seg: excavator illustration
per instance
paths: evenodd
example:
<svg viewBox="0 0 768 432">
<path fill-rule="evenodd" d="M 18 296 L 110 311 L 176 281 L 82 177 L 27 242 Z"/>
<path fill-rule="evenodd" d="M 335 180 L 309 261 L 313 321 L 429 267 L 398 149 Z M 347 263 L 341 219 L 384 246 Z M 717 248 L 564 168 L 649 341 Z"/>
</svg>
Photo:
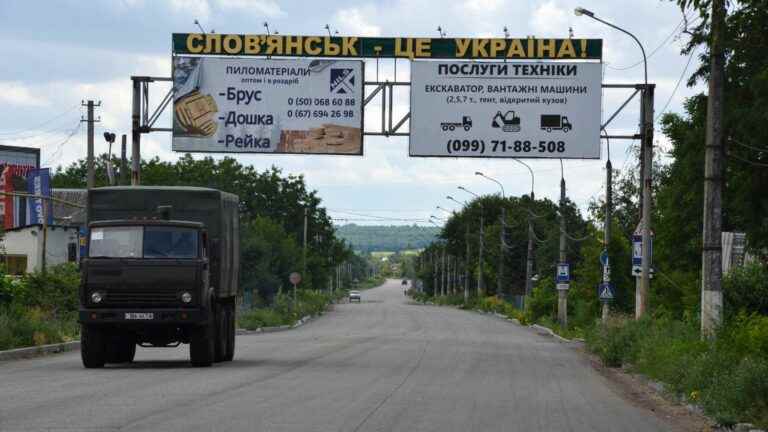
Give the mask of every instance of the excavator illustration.
<svg viewBox="0 0 768 432">
<path fill-rule="evenodd" d="M 493 117 L 492 124 L 492 128 L 501 128 L 505 132 L 519 132 L 521 129 L 521 123 L 520 118 L 516 115 L 514 111 L 511 110 L 502 115 L 501 111 L 497 111 L 496 115 Z"/>
</svg>

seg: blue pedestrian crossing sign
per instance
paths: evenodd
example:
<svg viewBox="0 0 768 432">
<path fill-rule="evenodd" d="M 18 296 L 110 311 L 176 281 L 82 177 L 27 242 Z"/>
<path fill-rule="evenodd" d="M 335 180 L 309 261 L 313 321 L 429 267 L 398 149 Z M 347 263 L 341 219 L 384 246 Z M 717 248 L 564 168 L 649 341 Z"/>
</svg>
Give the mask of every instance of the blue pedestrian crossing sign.
<svg viewBox="0 0 768 432">
<path fill-rule="evenodd" d="M 598 291 L 598 296 L 601 301 L 609 301 L 614 299 L 614 290 L 612 284 L 608 282 L 603 283 L 599 284 Z"/>
<path fill-rule="evenodd" d="M 556 283 L 565 283 L 569 282 L 570 278 L 570 268 L 569 263 L 565 262 L 565 263 L 562 262 L 557 264 L 557 268 Z"/>
</svg>

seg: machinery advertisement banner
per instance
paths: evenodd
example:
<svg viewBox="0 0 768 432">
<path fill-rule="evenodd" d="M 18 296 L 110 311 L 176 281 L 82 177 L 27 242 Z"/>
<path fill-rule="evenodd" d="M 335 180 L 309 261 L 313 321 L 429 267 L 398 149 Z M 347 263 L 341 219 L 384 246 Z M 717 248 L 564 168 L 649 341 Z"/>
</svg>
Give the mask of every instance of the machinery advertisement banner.
<svg viewBox="0 0 768 432">
<path fill-rule="evenodd" d="M 527 63 L 416 61 L 411 66 L 411 85 L 410 156 L 539 158 L 595 159 L 600 157 L 601 85 L 601 63 Z"/>
<path fill-rule="evenodd" d="M 175 56 L 173 60 L 174 101 L 172 146 L 174 151 L 191 152 L 284 153 L 362 155 L 363 63 L 358 60 L 322 60 L 300 59 L 284 60 Z"/>
</svg>

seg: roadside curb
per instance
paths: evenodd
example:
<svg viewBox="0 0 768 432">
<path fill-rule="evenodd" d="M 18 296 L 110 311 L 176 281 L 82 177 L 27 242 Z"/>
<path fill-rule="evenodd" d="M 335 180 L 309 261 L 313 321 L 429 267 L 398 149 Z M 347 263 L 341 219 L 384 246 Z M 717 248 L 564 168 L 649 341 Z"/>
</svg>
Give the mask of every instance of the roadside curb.
<svg viewBox="0 0 768 432">
<path fill-rule="evenodd" d="M 61 343 L 13 349 L 4 351 L 0 351 L 0 361 L 25 359 L 38 357 L 50 354 L 79 350 L 80 348 L 80 340 Z"/>
<path fill-rule="evenodd" d="M 292 325 L 286 325 L 271 327 L 260 327 L 256 329 L 252 330 L 244 329 L 237 329 L 236 332 L 237 335 L 250 335 L 262 333 L 268 333 L 285 331 L 293 329 L 300 327 L 313 320 L 317 318 L 317 316 L 309 316 L 309 315 L 302 318 Z"/>
<path fill-rule="evenodd" d="M 80 340 L 61 343 L 12 349 L 10 350 L 0 351 L 0 361 L 28 359 L 54 354 L 80 350 Z M 236 335 L 245 335 L 278 332 L 294 329 L 300 327 L 317 318 L 316 316 L 305 316 L 292 325 L 285 325 L 273 327 L 264 327 L 253 330 L 241 329 L 236 330 Z"/>
<path fill-rule="evenodd" d="M 584 340 L 579 338 L 569 339 L 563 337 L 559 335 L 549 328 L 538 324 L 533 324 L 529 326 L 539 331 L 539 334 L 547 334 L 565 343 L 584 342 Z"/>
</svg>

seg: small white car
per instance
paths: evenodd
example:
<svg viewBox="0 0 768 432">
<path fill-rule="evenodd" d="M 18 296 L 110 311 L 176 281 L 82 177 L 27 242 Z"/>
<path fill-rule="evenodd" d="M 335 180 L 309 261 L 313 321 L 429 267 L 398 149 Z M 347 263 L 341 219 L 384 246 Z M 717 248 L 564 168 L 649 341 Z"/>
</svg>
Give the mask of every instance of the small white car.
<svg viewBox="0 0 768 432">
<path fill-rule="evenodd" d="M 359 291 L 354 290 L 349 292 L 349 299 L 350 303 L 354 301 L 361 302 L 361 295 L 360 291 Z"/>
</svg>

